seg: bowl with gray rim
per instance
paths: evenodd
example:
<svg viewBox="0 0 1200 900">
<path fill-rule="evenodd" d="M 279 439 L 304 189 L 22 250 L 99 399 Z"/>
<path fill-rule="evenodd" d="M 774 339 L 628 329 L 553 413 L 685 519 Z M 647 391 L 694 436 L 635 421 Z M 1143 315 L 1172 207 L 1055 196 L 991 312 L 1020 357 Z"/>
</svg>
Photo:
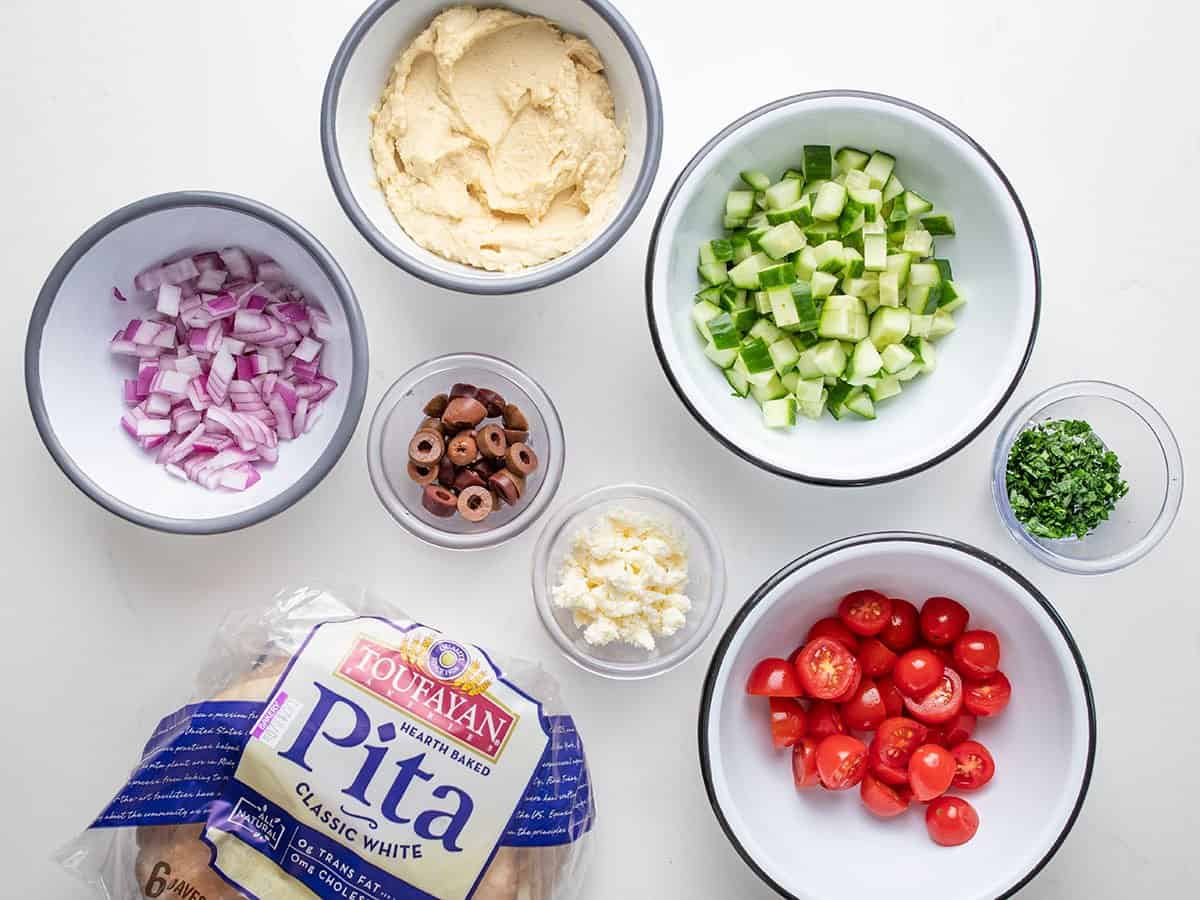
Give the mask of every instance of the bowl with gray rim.
<svg viewBox="0 0 1200 900">
<path fill-rule="evenodd" d="M 369 146 L 370 116 L 386 86 L 391 68 L 400 55 L 440 12 L 452 5 L 440 0 L 412 1 L 376 0 L 351 27 L 332 63 L 324 89 L 320 129 L 325 164 L 336 197 L 355 227 L 378 252 L 407 272 L 440 287 L 480 295 L 511 294 L 545 287 L 574 275 L 604 255 L 630 227 L 647 198 L 660 162 L 663 129 L 661 96 L 651 60 L 632 27 L 608 0 L 521 0 L 516 4 L 477 4 L 481 7 L 503 6 L 525 14 L 543 17 L 567 32 L 588 39 L 599 50 L 615 103 L 617 121 L 625 133 L 627 154 L 618 189 L 619 201 L 604 227 L 581 246 L 548 262 L 513 273 L 487 271 L 449 260 L 418 245 L 395 220 L 378 185 Z"/>
<path fill-rule="evenodd" d="M 161 531 L 196 534 L 227 532 L 252 525 L 287 509 L 317 485 L 342 455 L 361 416 L 368 375 L 368 348 L 362 315 L 352 288 L 338 264 L 319 241 L 295 221 L 262 203 L 235 195 L 204 191 L 167 193 L 136 201 L 104 217 L 80 236 L 55 264 L 36 300 L 27 335 L 25 354 L 26 389 L 34 422 L 50 454 L 67 477 L 93 501 L 126 520 Z M 159 262 L 230 246 L 241 246 L 252 255 L 275 259 L 310 303 L 321 307 L 331 319 L 331 335 L 320 355 L 322 372 L 338 382 L 310 431 L 291 441 L 281 441 L 278 463 L 261 467 L 261 480 L 243 492 L 212 490 L 170 476 L 121 429 L 120 420 L 127 408 L 122 396 L 122 380 L 130 377 L 129 358 L 111 354 L 108 340 L 130 320 L 154 313 L 154 296 L 131 291 L 135 274 Z M 114 298 L 114 286 L 129 298 L 124 303 Z"/>
</svg>

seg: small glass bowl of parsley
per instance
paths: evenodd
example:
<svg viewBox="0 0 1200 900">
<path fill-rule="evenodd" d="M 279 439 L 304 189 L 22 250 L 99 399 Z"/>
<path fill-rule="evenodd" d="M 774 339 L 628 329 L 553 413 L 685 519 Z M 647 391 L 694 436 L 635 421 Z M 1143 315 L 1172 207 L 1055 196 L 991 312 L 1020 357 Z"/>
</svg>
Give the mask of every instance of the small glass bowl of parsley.
<svg viewBox="0 0 1200 900">
<path fill-rule="evenodd" d="M 1059 570 L 1079 574 L 1102 574 L 1128 566 L 1151 551 L 1171 528 L 1179 508 L 1183 487 L 1183 464 L 1180 448 L 1166 420 L 1146 400 L 1125 388 L 1105 382 L 1077 381 L 1058 385 L 1033 398 L 1015 413 L 1001 434 L 993 456 L 993 497 L 1003 522 L 1015 540 L 1043 562 Z"/>
</svg>

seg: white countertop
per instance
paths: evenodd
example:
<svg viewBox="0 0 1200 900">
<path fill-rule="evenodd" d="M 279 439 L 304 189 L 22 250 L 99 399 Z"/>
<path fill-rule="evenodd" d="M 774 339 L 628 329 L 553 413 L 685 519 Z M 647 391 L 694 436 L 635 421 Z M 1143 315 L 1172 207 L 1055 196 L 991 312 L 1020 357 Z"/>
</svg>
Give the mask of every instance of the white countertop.
<svg viewBox="0 0 1200 900">
<path fill-rule="evenodd" d="M 609 255 L 567 284 L 510 300 L 475 299 L 431 288 L 399 271 L 366 245 L 334 201 L 316 140 L 320 93 L 333 52 L 366 0 L 8 1 L 0 36 L 2 323 L 5 440 L 0 445 L 5 601 L 0 606 L 0 661 L 5 693 L 0 760 L 0 844 L 6 896 L 81 898 L 89 895 L 48 861 L 52 850 L 87 825 L 125 776 L 150 725 L 181 697 L 224 611 L 266 599 L 303 576 L 351 581 L 389 595 L 424 620 L 544 661 L 560 676 L 587 741 L 599 806 L 598 848 L 584 900 L 644 897 L 773 898 L 735 854 L 710 813 L 700 779 L 695 736 L 699 690 L 715 637 L 685 666 L 648 684 L 613 684 L 583 675 L 559 656 L 538 622 L 527 587 L 536 528 L 498 551 L 456 556 L 419 545 L 389 519 L 370 488 L 363 454 L 367 419 L 389 382 L 418 360 L 462 348 L 489 351 L 524 365 L 555 397 L 563 416 L 570 452 L 559 501 L 597 485 L 634 479 L 681 493 L 711 520 L 729 553 L 729 590 L 721 628 L 742 600 L 776 568 L 818 543 L 865 530 L 915 528 L 975 542 L 1016 566 L 1044 590 L 1072 628 L 1092 673 L 1099 718 L 1099 751 L 1090 796 L 1070 838 L 1023 898 L 1184 897 L 1200 884 L 1196 692 L 1200 610 L 1188 548 L 1200 535 L 1195 505 L 1186 503 L 1173 532 L 1152 556 L 1127 571 L 1088 581 L 1044 569 L 1009 540 L 991 507 L 987 474 L 998 423 L 938 469 L 885 487 L 838 490 L 785 482 L 738 460 L 711 439 L 683 409 L 661 373 L 646 332 L 642 285 L 647 239 L 657 207 L 676 173 L 710 135 L 746 110 L 787 93 L 837 86 L 887 91 L 945 115 L 984 145 L 1014 182 L 1040 245 L 1045 303 L 1036 353 L 1013 402 L 1059 381 L 1086 376 L 1122 382 L 1160 406 L 1187 452 L 1200 441 L 1194 346 L 1199 329 L 1200 122 L 1194 104 L 1197 14 L 1189 5 L 1151 1 L 1107 13 L 1097 4 L 929 2 L 912 8 L 871 1 L 820 10 L 780 0 L 751 5 L 620 1 L 656 64 L 667 118 L 663 161 L 652 196 L 632 229 Z M 210 188 L 251 195 L 298 219 L 331 249 L 355 286 L 370 330 L 371 378 L 364 418 L 348 452 L 323 484 L 287 513 L 243 533 L 194 540 L 156 533 L 120 521 L 75 490 L 42 449 L 25 402 L 21 359 L 29 310 L 47 272 L 72 239 L 104 214 L 140 196 L 181 188 Z"/>
</svg>

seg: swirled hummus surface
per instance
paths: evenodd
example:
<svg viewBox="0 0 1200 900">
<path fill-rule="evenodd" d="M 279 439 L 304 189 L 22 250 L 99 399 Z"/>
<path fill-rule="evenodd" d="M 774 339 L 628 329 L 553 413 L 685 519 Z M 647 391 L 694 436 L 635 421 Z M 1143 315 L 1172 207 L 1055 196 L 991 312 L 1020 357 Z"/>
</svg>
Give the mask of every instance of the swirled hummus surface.
<svg viewBox="0 0 1200 900">
<path fill-rule="evenodd" d="M 397 221 L 416 243 L 449 259 L 487 270 L 514 272 L 567 254 L 601 230 L 613 206 L 625 154 L 625 138 L 615 119 L 614 105 L 598 51 L 588 40 L 564 33 L 547 20 L 502 10 L 456 7 L 441 13 L 398 59 L 372 119 L 371 146 L 378 182 Z"/>
</svg>

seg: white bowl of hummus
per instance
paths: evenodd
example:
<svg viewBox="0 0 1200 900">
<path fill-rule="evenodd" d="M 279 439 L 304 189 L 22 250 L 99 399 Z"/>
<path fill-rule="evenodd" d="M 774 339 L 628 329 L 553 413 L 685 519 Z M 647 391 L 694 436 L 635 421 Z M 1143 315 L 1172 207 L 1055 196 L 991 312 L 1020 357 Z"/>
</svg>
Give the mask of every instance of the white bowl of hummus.
<svg viewBox="0 0 1200 900">
<path fill-rule="evenodd" d="M 507 294 L 543 287 L 575 274 L 604 254 L 628 228 L 645 202 L 659 163 L 662 131 L 661 98 L 649 57 L 627 22 L 606 0 L 525 0 L 518 8 L 377 0 L 352 27 L 333 62 L 324 93 L 321 134 L 327 169 L 337 197 L 356 227 L 380 253 L 412 274 L 441 287 L 477 294 Z"/>
</svg>

